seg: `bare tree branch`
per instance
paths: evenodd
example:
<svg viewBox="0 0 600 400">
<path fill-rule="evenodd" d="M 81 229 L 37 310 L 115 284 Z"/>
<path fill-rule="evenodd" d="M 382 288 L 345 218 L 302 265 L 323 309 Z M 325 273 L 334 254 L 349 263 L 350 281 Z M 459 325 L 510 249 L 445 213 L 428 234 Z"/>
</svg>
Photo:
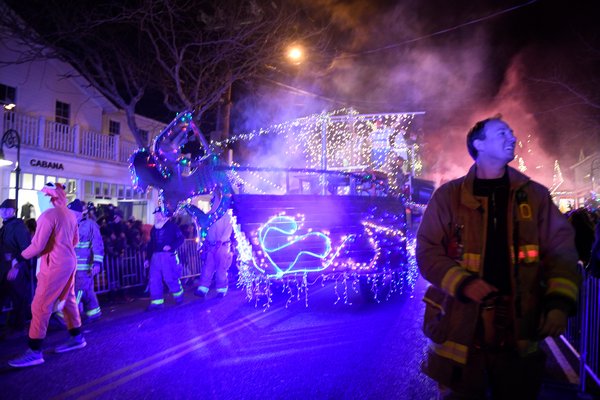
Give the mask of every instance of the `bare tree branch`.
<svg viewBox="0 0 600 400">
<path fill-rule="evenodd" d="M 196 110 L 196 118 L 201 120 L 206 111 L 216 106 L 235 81 L 255 78 L 268 72 L 268 67 L 282 62 L 285 46 L 297 40 L 313 39 L 317 48 L 324 43 L 317 40 L 324 31 L 323 27 L 307 25 L 295 1 L 252 0 L 244 2 L 233 0 L 216 0 L 200 2 L 189 0 L 136 0 L 122 3 L 106 0 L 82 0 L 75 2 L 60 0 L 2 0 L 18 13 L 18 18 L 11 12 L 0 17 L 3 31 L 25 48 L 17 62 L 24 62 L 44 58 L 57 58 L 70 64 L 107 98 L 126 112 L 129 128 L 135 133 L 138 144 L 142 145 L 135 121 L 136 106 L 149 89 L 163 94 L 163 106 L 174 112 L 189 109 Z"/>
<path fill-rule="evenodd" d="M 563 89 L 574 96 L 578 99 L 580 103 L 600 110 L 600 102 L 596 102 L 592 97 L 575 88 L 572 84 L 569 84 L 561 80 L 557 79 L 541 79 L 532 79 L 532 81 L 540 83 L 548 84 L 557 86 Z"/>
</svg>

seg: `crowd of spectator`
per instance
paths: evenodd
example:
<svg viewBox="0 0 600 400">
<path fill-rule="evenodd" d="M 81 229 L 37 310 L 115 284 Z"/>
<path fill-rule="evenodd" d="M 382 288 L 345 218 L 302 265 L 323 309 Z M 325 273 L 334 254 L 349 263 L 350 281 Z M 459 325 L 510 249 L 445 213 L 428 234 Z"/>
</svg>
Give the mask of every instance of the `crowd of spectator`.
<svg viewBox="0 0 600 400">
<path fill-rule="evenodd" d="M 94 205 L 92 202 L 88 202 L 84 214 L 89 218 L 94 220 L 98 223 L 103 238 L 106 255 L 114 257 L 124 255 L 128 249 L 143 251 L 150 238 L 150 232 L 152 225 L 144 222 L 132 216 L 126 219 L 122 210 L 111 204 Z M 196 232 L 195 226 L 189 217 L 184 215 L 174 217 L 174 222 L 178 225 L 186 239 L 190 239 L 195 238 Z M 35 225 L 35 220 L 31 222 Z M 35 227 L 33 224 L 33 231 Z"/>
</svg>

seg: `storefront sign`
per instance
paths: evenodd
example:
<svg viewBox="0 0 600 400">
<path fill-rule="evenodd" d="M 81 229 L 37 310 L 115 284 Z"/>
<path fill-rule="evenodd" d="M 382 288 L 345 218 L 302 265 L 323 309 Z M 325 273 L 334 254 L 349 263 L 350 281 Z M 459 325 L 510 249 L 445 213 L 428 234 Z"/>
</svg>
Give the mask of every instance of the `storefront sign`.
<svg viewBox="0 0 600 400">
<path fill-rule="evenodd" d="M 33 167 L 38 167 L 50 169 L 64 170 L 64 167 L 62 163 L 56 162 L 47 161 L 45 160 L 31 159 L 29 164 Z"/>
</svg>

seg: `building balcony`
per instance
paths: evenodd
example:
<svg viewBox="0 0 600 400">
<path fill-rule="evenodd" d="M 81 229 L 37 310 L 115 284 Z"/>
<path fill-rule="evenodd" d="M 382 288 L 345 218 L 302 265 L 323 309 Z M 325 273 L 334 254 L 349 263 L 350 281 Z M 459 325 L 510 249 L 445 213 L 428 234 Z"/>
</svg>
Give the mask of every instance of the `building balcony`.
<svg viewBox="0 0 600 400">
<path fill-rule="evenodd" d="M 118 135 L 110 135 L 81 128 L 78 124 L 71 126 L 47 120 L 40 116 L 33 116 L 17 112 L 3 110 L 0 133 L 12 128 L 20 134 L 22 148 L 24 149 L 28 147 L 69 154 L 88 159 L 115 163 L 126 164 L 130 156 L 138 147 L 137 143 L 124 140 Z"/>
</svg>

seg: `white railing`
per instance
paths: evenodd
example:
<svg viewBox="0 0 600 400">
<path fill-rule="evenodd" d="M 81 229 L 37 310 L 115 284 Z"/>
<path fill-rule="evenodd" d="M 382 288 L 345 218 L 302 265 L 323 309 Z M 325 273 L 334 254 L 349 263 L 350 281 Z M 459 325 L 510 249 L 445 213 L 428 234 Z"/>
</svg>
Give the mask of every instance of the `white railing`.
<svg viewBox="0 0 600 400">
<path fill-rule="evenodd" d="M 80 139 L 80 155 L 87 157 L 108 160 L 114 160 L 115 137 L 110 135 L 102 134 L 92 131 L 82 131 Z"/>
<path fill-rule="evenodd" d="M 2 117 L 0 121 L 0 134 L 9 129 L 17 130 L 21 139 L 21 145 L 75 154 L 82 157 L 122 163 L 127 163 L 131 154 L 139 148 L 136 143 L 121 140 L 120 136 L 113 136 L 89 130 L 85 130 L 76 125 L 72 127 L 52 121 L 48 121 L 43 117 L 24 114 L 12 111 L 2 110 Z"/>
<path fill-rule="evenodd" d="M 134 143 L 125 141 L 120 141 L 120 146 L 119 157 L 118 161 L 124 163 L 128 163 L 130 158 L 131 154 L 139 148 L 137 144 L 138 143 Z"/>
<path fill-rule="evenodd" d="M 38 146 L 40 145 L 39 139 L 40 129 L 39 125 L 40 119 L 38 118 L 22 114 L 11 112 L 4 112 L 2 120 L 2 133 L 9 129 L 13 129 L 17 131 L 21 139 L 21 145 Z"/>
<path fill-rule="evenodd" d="M 44 138 L 44 148 L 51 150 L 74 153 L 75 152 L 74 143 L 74 135 L 73 128 L 68 125 L 58 123 L 51 121 L 46 121 L 46 128 Z"/>
</svg>

